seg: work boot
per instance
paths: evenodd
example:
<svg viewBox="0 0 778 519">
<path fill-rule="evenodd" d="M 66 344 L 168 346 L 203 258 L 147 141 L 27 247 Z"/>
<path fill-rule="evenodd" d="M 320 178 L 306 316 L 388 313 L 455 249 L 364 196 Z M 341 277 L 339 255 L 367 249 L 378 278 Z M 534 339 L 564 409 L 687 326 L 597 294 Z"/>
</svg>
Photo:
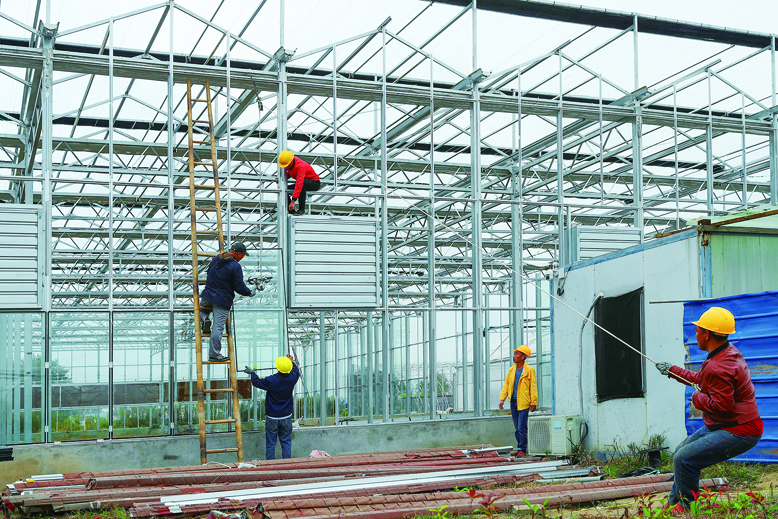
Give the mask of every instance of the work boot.
<svg viewBox="0 0 778 519">
<path fill-rule="evenodd" d="M 201 329 L 201 333 L 204 335 L 210 335 L 211 333 L 211 327 L 212 323 L 209 317 L 205 317 L 205 318 L 202 323 Z"/>
<path fill-rule="evenodd" d="M 291 213 L 291 214 L 296 215 L 305 215 L 306 213 L 305 209 L 304 209 L 300 208 L 302 209 L 297 209 L 297 210 Z"/>
<path fill-rule="evenodd" d="M 673 505 L 666 501 L 661 507 L 662 510 L 669 510 L 669 515 L 677 515 L 686 512 L 686 510 L 680 502 Z"/>
<path fill-rule="evenodd" d="M 683 507 L 682 503 L 679 502 L 673 507 L 668 512 L 672 515 L 677 515 L 682 514 L 688 511 Z"/>
<path fill-rule="evenodd" d="M 227 362 L 229 361 L 229 357 L 222 356 L 221 354 L 217 354 L 216 356 L 209 356 L 209 361 L 212 362 Z"/>
</svg>

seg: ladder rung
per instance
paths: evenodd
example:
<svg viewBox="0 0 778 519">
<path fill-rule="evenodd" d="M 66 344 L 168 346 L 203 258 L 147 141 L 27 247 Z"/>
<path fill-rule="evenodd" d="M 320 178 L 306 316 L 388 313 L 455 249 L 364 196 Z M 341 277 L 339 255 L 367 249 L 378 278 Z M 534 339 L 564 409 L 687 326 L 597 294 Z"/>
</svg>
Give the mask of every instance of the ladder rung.
<svg viewBox="0 0 778 519">
<path fill-rule="evenodd" d="M 201 185 L 195 184 L 194 187 L 196 189 L 211 189 L 211 190 L 215 189 L 215 186 L 213 185 Z"/>
<path fill-rule="evenodd" d="M 228 360 L 224 361 L 202 361 L 203 366 L 204 365 L 219 364 L 223 364 L 227 365 L 231 362 Z"/>
<path fill-rule="evenodd" d="M 194 98 L 190 100 L 193 102 L 207 102 L 207 99 L 202 99 Z"/>
<path fill-rule="evenodd" d="M 204 393 L 232 393 L 234 390 L 230 388 L 225 388 L 221 389 L 203 389 Z"/>
<path fill-rule="evenodd" d="M 225 448 L 223 449 L 210 449 L 206 450 L 207 455 L 208 454 L 225 453 L 232 452 L 237 452 L 240 450 L 237 448 Z"/>
<path fill-rule="evenodd" d="M 209 337 L 212 335 L 208 334 L 201 334 L 201 337 Z M 230 335 L 224 334 L 223 333 L 222 337 L 227 337 Z"/>
<path fill-rule="evenodd" d="M 213 162 L 201 162 L 195 161 L 194 164 L 197 165 L 202 165 L 213 166 Z"/>
<path fill-rule="evenodd" d="M 195 234 L 212 235 L 217 235 L 220 233 L 217 231 L 202 231 L 198 230 Z"/>
<path fill-rule="evenodd" d="M 196 207 L 195 206 L 195 211 L 201 211 L 216 212 L 217 210 L 218 209 L 214 208 Z"/>
<path fill-rule="evenodd" d="M 206 120 L 192 120 L 193 124 L 197 124 L 199 123 L 206 124 L 210 124 L 210 121 Z"/>
<path fill-rule="evenodd" d="M 192 143 L 195 144 L 199 144 L 210 145 L 211 143 L 207 141 L 203 141 L 193 140 Z"/>
<path fill-rule="evenodd" d="M 206 425 L 207 424 L 218 424 L 235 423 L 236 421 L 234 418 L 232 419 L 223 419 L 209 420 L 205 420 Z"/>
<path fill-rule="evenodd" d="M 198 252 L 197 254 L 198 256 L 213 257 L 217 257 L 218 255 L 219 254 L 211 253 L 204 253 Z"/>
</svg>

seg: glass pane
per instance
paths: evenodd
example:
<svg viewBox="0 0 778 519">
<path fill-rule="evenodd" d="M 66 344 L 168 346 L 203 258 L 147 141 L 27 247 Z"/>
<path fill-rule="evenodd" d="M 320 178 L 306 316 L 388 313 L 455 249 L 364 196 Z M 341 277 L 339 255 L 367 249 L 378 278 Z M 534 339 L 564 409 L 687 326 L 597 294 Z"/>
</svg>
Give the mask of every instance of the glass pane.
<svg viewBox="0 0 778 519">
<path fill-rule="evenodd" d="M 263 377 L 271 375 L 276 372 L 275 359 L 281 354 L 283 341 L 283 311 L 252 310 L 245 307 L 235 309 L 235 340 L 237 356 L 238 370 L 242 369 L 247 366 L 257 370 L 258 376 Z M 253 430 L 263 428 L 265 417 L 265 400 L 266 392 L 252 387 L 248 375 L 238 372 L 238 379 L 239 392 L 241 396 L 240 406 L 243 430 Z"/>
<path fill-rule="evenodd" d="M 461 317 L 462 311 L 447 311 L 437 310 L 436 315 L 436 329 L 438 330 L 435 343 L 436 353 L 436 412 L 443 418 L 449 417 L 462 409 L 462 366 L 461 353 L 462 349 L 461 324 Z"/>
<path fill-rule="evenodd" d="M 109 437 L 109 411 L 108 407 L 109 393 L 109 318 L 107 313 L 72 312 L 68 313 L 50 313 L 50 323 L 51 437 L 52 441 L 104 438 Z"/>
<path fill-rule="evenodd" d="M 176 352 L 176 395 L 174 404 L 176 420 L 174 426 L 174 434 L 190 434 L 199 432 L 197 375 L 196 356 L 194 334 L 193 313 L 180 313 L 175 315 L 174 330 L 174 337 Z M 204 416 L 206 420 L 216 420 L 232 418 L 233 413 L 229 393 L 207 393 L 204 399 Z M 206 388 L 217 389 L 229 387 L 228 373 L 228 365 L 203 365 L 204 384 Z M 229 431 L 228 424 L 208 424 L 207 432 Z M 203 342 L 203 360 L 207 360 L 208 350 L 208 342 L 206 338 Z M 226 349 L 226 337 L 223 342 L 224 352 Z"/>
<path fill-rule="evenodd" d="M 42 434 L 42 411 L 45 400 L 43 391 L 44 369 L 45 365 L 42 348 L 42 313 L 0 313 L 0 445 L 41 442 L 45 440 Z M 63 375 L 61 367 L 52 367 L 52 373 L 61 378 Z"/>
<path fill-rule="evenodd" d="M 424 390 L 428 367 L 428 363 L 424 329 L 425 324 L 424 313 L 409 313 L 406 318 L 407 326 L 406 338 L 408 346 L 408 373 L 407 377 L 409 390 L 407 395 L 408 403 L 408 413 L 415 419 L 425 419 L 429 417 L 429 403 L 425 396 Z"/>
<path fill-rule="evenodd" d="M 512 364 L 513 342 L 518 341 L 518 327 L 516 330 L 517 334 L 515 340 L 511 328 L 514 319 L 518 319 L 519 312 L 515 312 L 495 310 L 484 311 L 485 327 L 488 331 L 485 335 L 484 344 L 485 349 L 488 353 L 487 385 L 485 389 L 486 397 L 486 411 L 497 411 L 504 380 L 508 370 Z M 502 303 L 507 307 L 507 296 L 489 296 L 489 306 L 494 307 Z"/>
<path fill-rule="evenodd" d="M 169 393 L 170 321 L 168 313 L 132 312 L 134 313 L 114 313 L 113 347 L 114 385 L 113 431 L 114 437 L 125 437 L 159 435 L 169 435 Z"/>
<path fill-rule="evenodd" d="M 339 370 L 340 380 L 339 384 L 340 410 L 340 419 L 345 422 L 358 421 L 363 422 L 367 420 L 368 397 L 368 383 L 369 377 L 366 368 L 366 361 L 365 348 L 367 323 L 365 314 L 355 313 L 351 314 L 341 314 L 340 323 L 339 349 L 340 353 Z"/>
<path fill-rule="evenodd" d="M 389 395 L 388 393 L 389 416 L 392 417 L 405 414 L 406 392 L 406 386 L 407 382 L 406 375 L 406 371 L 407 348 L 405 348 L 405 320 L 402 314 L 392 314 L 389 323 L 389 337 L 390 355 L 389 364 L 390 368 L 389 379 Z"/>
</svg>

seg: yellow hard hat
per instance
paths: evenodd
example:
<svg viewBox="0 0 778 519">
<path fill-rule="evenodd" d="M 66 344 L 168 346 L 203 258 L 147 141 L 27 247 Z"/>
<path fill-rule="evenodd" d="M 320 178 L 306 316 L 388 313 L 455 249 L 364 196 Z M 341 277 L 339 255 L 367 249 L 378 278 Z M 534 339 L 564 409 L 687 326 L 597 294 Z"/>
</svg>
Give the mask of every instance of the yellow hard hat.
<svg viewBox="0 0 778 519">
<path fill-rule="evenodd" d="M 711 307 L 702 314 L 698 320 L 692 323 L 704 329 L 722 335 L 729 335 L 735 333 L 735 319 L 732 313 L 724 308 L 718 307 Z"/>
<path fill-rule="evenodd" d="M 276 359 L 275 364 L 279 372 L 284 373 L 289 373 L 292 369 L 293 365 L 291 360 L 285 356 L 281 356 Z"/>
<path fill-rule="evenodd" d="M 527 359 L 531 356 L 531 351 L 529 347 L 525 345 L 521 345 L 520 347 L 514 350 L 514 352 L 520 352 L 524 354 Z"/>
<path fill-rule="evenodd" d="M 284 168 L 288 167 L 294 158 L 294 154 L 288 150 L 283 150 L 280 154 L 278 163 L 279 167 Z"/>
</svg>

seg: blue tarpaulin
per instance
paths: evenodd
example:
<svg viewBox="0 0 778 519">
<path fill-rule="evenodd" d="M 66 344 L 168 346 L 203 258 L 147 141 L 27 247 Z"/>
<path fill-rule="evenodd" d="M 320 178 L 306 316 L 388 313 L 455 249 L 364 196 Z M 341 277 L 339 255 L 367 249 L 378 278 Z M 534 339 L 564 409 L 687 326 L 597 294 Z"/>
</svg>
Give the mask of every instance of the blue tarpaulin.
<svg viewBox="0 0 778 519">
<path fill-rule="evenodd" d="M 730 336 L 730 341 L 743 355 L 749 367 L 756 392 L 756 398 L 760 414 L 764 424 L 764 433 L 757 447 L 732 460 L 767 463 L 778 463 L 778 291 L 752 294 L 747 294 L 697 302 L 685 303 L 683 320 L 684 342 L 689 353 L 686 363 L 687 369 L 698 371 L 708 354 L 697 347 L 695 328 L 692 322 L 697 320 L 709 307 L 716 306 L 727 308 L 736 318 L 736 333 Z M 702 417 L 690 417 L 692 388 L 687 386 L 685 395 L 686 399 L 686 433 L 691 434 L 703 425 Z"/>
</svg>

